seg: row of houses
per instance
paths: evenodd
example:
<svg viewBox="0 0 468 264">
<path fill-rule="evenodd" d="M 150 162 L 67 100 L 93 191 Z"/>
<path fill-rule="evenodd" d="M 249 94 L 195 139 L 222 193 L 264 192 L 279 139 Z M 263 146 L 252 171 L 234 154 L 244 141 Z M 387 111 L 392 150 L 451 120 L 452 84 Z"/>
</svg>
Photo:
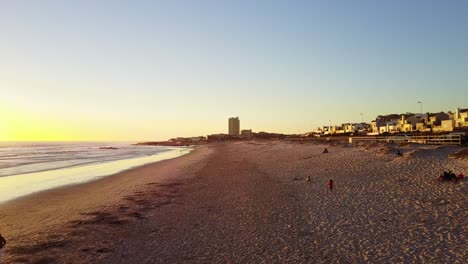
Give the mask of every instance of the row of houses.
<svg viewBox="0 0 468 264">
<path fill-rule="evenodd" d="M 347 124 L 343 124 L 340 126 L 334 125 L 328 126 L 324 126 L 316 131 L 314 132 L 317 134 L 329 135 L 332 134 L 339 134 L 360 133 L 367 133 L 367 132 L 369 128 L 369 124 L 365 123 L 345 123 Z"/>
<path fill-rule="evenodd" d="M 406 133 L 411 132 L 427 132 L 431 133 L 446 132 L 450 132 L 459 129 L 468 129 L 468 109 L 462 109 L 458 108 L 455 112 L 444 112 L 434 113 L 418 114 L 408 113 L 400 115 L 396 114 L 387 115 L 383 116 L 379 116 L 369 124 L 365 123 L 351 123 L 343 124 L 340 126 L 325 126 L 317 130 L 316 133 L 324 135 L 337 134 L 344 134 L 357 133 L 371 135 L 376 135 L 388 133 L 397 133 L 402 132 Z"/>
</svg>

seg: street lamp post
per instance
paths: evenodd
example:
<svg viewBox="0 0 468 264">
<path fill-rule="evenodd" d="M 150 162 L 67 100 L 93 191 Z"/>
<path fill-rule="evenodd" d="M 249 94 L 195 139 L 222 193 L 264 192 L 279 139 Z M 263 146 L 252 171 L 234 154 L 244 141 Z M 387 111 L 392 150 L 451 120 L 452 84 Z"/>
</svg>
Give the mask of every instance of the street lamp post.
<svg viewBox="0 0 468 264">
<path fill-rule="evenodd" d="M 418 101 L 417 103 L 420 104 L 420 113 L 422 116 L 422 101 Z"/>
</svg>

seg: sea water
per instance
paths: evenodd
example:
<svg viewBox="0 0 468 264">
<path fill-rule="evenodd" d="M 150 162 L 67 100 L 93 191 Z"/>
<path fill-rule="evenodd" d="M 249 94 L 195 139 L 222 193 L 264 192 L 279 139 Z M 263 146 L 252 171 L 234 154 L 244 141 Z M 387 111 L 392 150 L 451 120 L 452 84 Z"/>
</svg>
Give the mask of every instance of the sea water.
<svg viewBox="0 0 468 264">
<path fill-rule="evenodd" d="M 128 143 L 31 143 L 24 142 L 6 143 L 0 143 L 0 203 L 36 192 L 72 184 L 76 184 L 94 180 L 132 168 L 150 163 L 173 158 L 189 153 L 191 149 L 187 148 L 154 146 L 139 146 Z"/>
</svg>

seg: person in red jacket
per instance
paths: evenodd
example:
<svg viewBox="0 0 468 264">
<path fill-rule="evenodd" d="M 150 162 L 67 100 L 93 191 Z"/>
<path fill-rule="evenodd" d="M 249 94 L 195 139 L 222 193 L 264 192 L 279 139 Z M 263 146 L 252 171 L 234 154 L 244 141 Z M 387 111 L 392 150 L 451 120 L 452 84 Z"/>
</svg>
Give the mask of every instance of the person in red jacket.
<svg viewBox="0 0 468 264">
<path fill-rule="evenodd" d="M 333 181 L 331 178 L 329 182 L 328 183 L 328 187 L 329 185 L 330 192 L 332 192 L 333 186 Z"/>
</svg>

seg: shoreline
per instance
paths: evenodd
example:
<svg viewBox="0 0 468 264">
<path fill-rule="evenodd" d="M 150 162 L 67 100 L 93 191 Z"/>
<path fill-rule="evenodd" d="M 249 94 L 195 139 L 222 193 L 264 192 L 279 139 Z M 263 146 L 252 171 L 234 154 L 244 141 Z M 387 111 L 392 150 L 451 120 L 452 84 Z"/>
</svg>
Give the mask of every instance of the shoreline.
<svg viewBox="0 0 468 264">
<path fill-rule="evenodd" d="M 211 149 L 204 147 L 197 147 L 187 155 L 146 164 L 88 182 L 60 187 L 42 191 L 8 201 L 0 205 L 0 230 L 2 234 L 8 241 L 8 245 L 4 250 L 4 257 L 8 264 L 8 256 L 11 249 L 34 241 L 43 241 L 43 235 L 61 232 L 71 221 L 79 221 L 85 214 L 100 211 L 105 211 L 110 208 L 116 207 L 125 197 L 136 191 L 144 190 L 153 182 L 163 183 L 178 180 L 180 166 L 196 166 L 198 162 L 203 163 L 203 158 L 211 153 Z"/>
<path fill-rule="evenodd" d="M 149 156 L 144 156 L 99 162 L 99 161 L 82 164 L 78 164 L 59 168 L 35 171 L 34 172 L 22 173 L 0 177 L 0 184 L 4 189 L 3 196 L 0 196 L 0 204 L 33 194 L 58 188 L 91 182 L 106 177 L 112 176 L 116 174 L 147 165 L 170 159 L 181 157 L 193 151 L 193 148 L 174 148 Z M 182 154 L 182 149 L 185 152 Z M 188 153 L 185 150 L 191 151 Z M 9 189 L 11 193 L 8 194 Z"/>
</svg>

